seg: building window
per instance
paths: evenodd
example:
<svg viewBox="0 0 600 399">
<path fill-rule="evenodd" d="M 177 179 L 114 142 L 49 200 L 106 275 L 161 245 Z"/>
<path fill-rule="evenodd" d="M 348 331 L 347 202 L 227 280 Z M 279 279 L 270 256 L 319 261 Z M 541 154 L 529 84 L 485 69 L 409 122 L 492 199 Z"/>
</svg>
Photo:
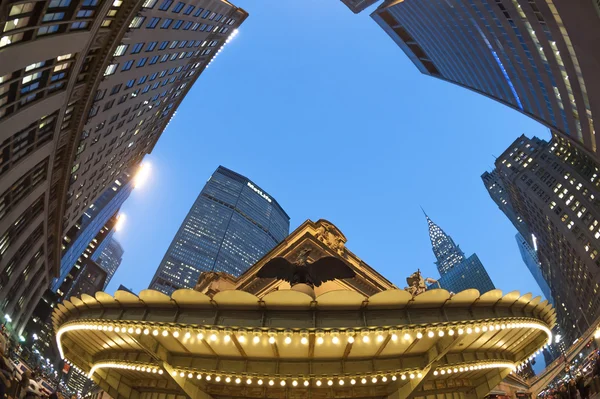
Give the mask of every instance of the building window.
<svg viewBox="0 0 600 399">
<path fill-rule="evenodd" d="M 160 7 L 159 6 L 159 10 L 164 11 L 168 10 L 171 5 L 173 4 L 173 0 L 164 0 Z"/>
<path fill-rule="evenodd" d="M 77 14 L 77 18 L 91 18 L 94 14 L 94 10 L 79 10 Z"/>
<path fill-rule="evenodd" d="M 202 16 L 203 19 L 206 19 L 211 13 L 211 11 L 210 10 L 206 10 L 204 14 Z"/>
<path fill-rule="evenodd" d="M 194 17 L 199 17 L 204 10 L 203 8 L 198 8 L 194 14 Z"/>
<path fill-rule="evenodd" d="M 157 17 L 153 17 L 147 25 L 146 28 L 150 29 L 154 29 L 157 25 L 159 22 L 161 18 Z"/>
<path fill-rule="evenodd" d="M 43 17 L 42 21 L 45 22 L 56 21 L 63 20 L 64 18 L 65 13 L 63 12 L 58 12 L 54 13 L 48 13 Z M 8 25 L 13 21 L 8 21 L 10 22 L 7 22 L 6 26 L 10 26 Z M 7 30 L 5 26 L 5 31 Z"/>
<path fill-rule="evenodd" d="M 143 67 L 146 63 L 148 59 L 149 58 L 145 57 L 141 59 L 140 59 L 138 63 L 137 64 L 136 68 Z"/>
<path fill-rule="evenodd" d="M 158 43 L 159 42 L 153 41 L 155 42 L 150 42 L 146 50 L 146 52 L 150 52 L 154 50 Z"/>
<path fill-rule="evenodd" d="M 146 17 L 140 16 L 136 16 L 132 21 L 129 26 L 129 28 L 134 28 L 132 29 L 138 28 L 142 25 Z"/>
<path fill-rule="evenodd" d="M 145 43 L 143 42 L 142 42 L 134 45 L 132 49 L 131 54 L 135 54 L 140 53 L 140 52 L 143 48 Z"/>
<path fill-rule="evenodd" d="M 89 22 L 85 21 L 78 21 L 80 22 L 75 22 L 72 24 L 71 25 L 71 29 L 74 30 L 84 29 L 88 27 Z"/>
<path fill-rule="evenodd" d="M 116 57 L 121 56 L 125 54 L 127 50 L 129 45 L 127 44 L 120 44 L 116 49 L 113 55 L 114 56 Z"/>
<path fill-rule="evenodd" d="M 159 49 L 159 50 L 163 50 L 168 46 L 169 42 L 170 41 L 163 41 L 160 46 Z"/>
<path fill-rule="evenodd" d="M 144 8 L 152 9 L 155 6 L 157 2 L 157 0 L 146 0 L 143 5 Z"/>
<path fill-rule="evenodd" d="M 153 56 L 150 61 L 149 64 L 149 65 L 153 65 L 157 63 L 159 58 L 159 56 Z"/>
<path fill-rule="evenodd" d="M 104 76 L 106 76 L 111 75 L 115 73 L 119 64 L 117 63 L 116 63 L 108 66 L 105 71 Z"/>
<path fill-rule="evenodd" d="M 135 82 L 135 79 L 132 79 L 128 81 L 126 85 L 126 89 L 128 89 L 134 86 Z"/>
<path fill-rule="evenodd" d="M 183 30 L 189 30 L 193 23 L 194 22 L 189 21 L 187 22 L 186 22 L 183 28 Z"/>
<path fill-rule="evenodd" d="M 125 71 L 130 70 L 134 62 L 134 60 L 128 60 L 124 65 L 122 69 L 122 71 Z"/>
<path fill-rule="evenodd" d="M 194 10 L 195 6 L 189 5 L 184 12 L 184 15 L 190 15 L 193 10 Z"/>
<path fill-rule="evenodd" d="M 59 27 L 59 25 L 50 25 L 48 26 L 43 26 L 38 29 L 38 36 L 43 35 L 51 34 L 57 32 Z"/>
<path fill-rule="evenodd" d="M 182 20 L 178 20 L 172 28 L 176 30 L 180 28 L 183 23 L 183 21 Z"/>
<path fill-rule="evenodd" d="M 161 29 L 168 29 L 171 24 L 173 21 L 173 19 L 166 18 L 168 19 L 165 19 L 161 26 Z"/>
<path fill-rule="evenodd" d="M 178 13 L 182 10 L 185 5 L 186 4 L 182 2 L 178 2 L 178 3 L 174 8 L 172 11 L 174 13 Z"/>
</svg>

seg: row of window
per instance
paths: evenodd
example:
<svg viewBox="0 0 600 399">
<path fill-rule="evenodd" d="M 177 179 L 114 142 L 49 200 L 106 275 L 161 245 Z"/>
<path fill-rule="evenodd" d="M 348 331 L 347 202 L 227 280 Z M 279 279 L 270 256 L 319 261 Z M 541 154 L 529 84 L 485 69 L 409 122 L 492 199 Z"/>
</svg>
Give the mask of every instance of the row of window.
<svg viewBox="0 0 600 399">
<path fill-rule="evenodd" d="M 216 22 L 220 22 L 224 16 L 223 14 L 218 14 L 210 10 L 199 7 L 197 10 L 194 5 L 187 5 L 183 2 L 177 2 L 174 8 L 170 11 L 174 13 L 179 13 L 183 10 L 183 15 L 190 15 L 194 12 L 193 17 L 199 17 L 203 19 L 215 20 Z M 164 0 L 159 7 L 159 10 L 164 11 L 168 11 L 170 7 L 174 4 L 174 0 Z M 145 8 L 151 9 L 157 4 L 158 0 L 146 0 L 143 6 Z M 230 26 L 235 23 L 235 19 L 230 18 L 223 22 Z"/>
<path fill-rule="evenodd" d="M 158 47 L 158 52 L 165 49 L 185 48 L 183 47 L 191 48 L 204 47 L 208 45 L 210 47 L 215 47 L 219 42 L 218 40 L 206 41 L 195 41 L 193 40 L 189 41 L 185 40 L 181 41 L 176 40 L 174 41 L 162 41 L 159 47 L 158 45 L 158 41 L 149 42 L 146 48 L 145 52 L 152 52 Z M 130 45 L 128 44 L 121 44 L 116 49 L 113 56 L 117 57 L 125 55 Z M 146 43 L 144 42 L 133 44 L 130 54 L 137 54 L 142 51 Z"/>
<path fill-rule="evenodd" d="M 201 52 L 199 50 L 195 52 L 190 51 L 188 52 L 178 52 L 170 54 L 165 54 L 162 56 L 155 56 L 151 58 L 149 62 L 149 57 L 144 57 L 138 60 L 137 61 L 136 68 L 144 67 L 148 61 L 148 63 L 148 65 L 153 65 L 159 62 L 162 63 L 169 61 L 173 61 L 178 59 L 189 58 L 193 56 L 204 55 L 210 54 L 212 49 L 207 48 Z M 118 63 L 113 63 L 108 66 L 105 71 L 104 76 L 108 76 L 116 73 L 120 64 Z M 131 69 L 136 61 L 137 60 L 128 60 L 122 65 L 121 71 L 127 71 Z"/>
</svg>

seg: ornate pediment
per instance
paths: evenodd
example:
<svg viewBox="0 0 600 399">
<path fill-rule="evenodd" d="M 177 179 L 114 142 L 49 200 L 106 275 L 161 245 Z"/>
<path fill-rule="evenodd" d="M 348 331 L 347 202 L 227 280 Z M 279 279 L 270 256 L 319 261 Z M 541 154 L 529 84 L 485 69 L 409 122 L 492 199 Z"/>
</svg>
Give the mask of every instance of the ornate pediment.
<svg viewBox="0 0 600 399">
<path fill-rule="evenodd" d="M 277 257 L 282 257 L 292 263 L 296 262 L 303 253 L 310 252 L 306 261 L 313 263 L 322 258 L 328 256 L 338 257 L 346 262 L 351 269 L 356 273 L 356 277 L 350 279 L 325 282 L 317 291 L 318 294 L 337 289 L 353 290 L 366 295 L 371 295 L 384 290 L 396 288 L 393 284 L 381 275 L 346 248 L 347 239 L 337 227 L 327 220 L 321 219 L 316 222 L 308 220 L 292 232 L 288 237 L 269 252 L 253 266 L 238 278 L 229 275 L 212 273 L 204 273 L 200 276 L 196 289 L 209 295 L 213 295 L 224 288 L 242 290 L 260 296 L 281 288 L 289 288 L 289 284 L 284 281 L 278 281 L 256 277 L 256 273 L 270 260 Z M 221 283 L 221 279 L 227 282 L 227 284 Z"/>
</svg>

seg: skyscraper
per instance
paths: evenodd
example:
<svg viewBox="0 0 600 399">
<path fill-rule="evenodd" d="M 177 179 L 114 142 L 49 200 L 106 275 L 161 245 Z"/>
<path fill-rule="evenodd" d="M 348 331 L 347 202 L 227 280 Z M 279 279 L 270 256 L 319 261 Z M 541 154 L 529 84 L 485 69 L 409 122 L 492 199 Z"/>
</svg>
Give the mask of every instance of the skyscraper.
<svg viewBox="0 0 600 399">
<path fill-rule="evenodd" d="M 368 7 L 376 3 L 381 0 L 341 0 L 349 9 L 355 13 L 359 13 Z"/>
<path fill-rule="evenodd" d="M 600 201 L 598 197 L 600 186 L 600 164 L 559 134 L 554 133 L 550 143 L 537 138 L 519 137 L 495 162 L 496 169 L 509 196 L 510 203 L 516 214 L 523 219 L 535 242 L 543 276 L 549 287 L 556 305 L 559 322 L 570 343 L 578 333 L 585 331 L 600 314 L 600 275 L 598 271 L 600 264 Z"/>
<path fill-rule="evenodd" d="M 103 288 L 106 288 L 122 261 L 124 250 L 120 244 L 111 234 L 97 249 L 91 259 L 96 262 L 100 267 L 106 271 L 107 275 L 105 283 Z"/>
<path fill-rule="evenodd" d="M 440 287 L 452 292 L 458 292 L 472 288 L 477 289 L 482 293 L 495 289 L 495 287 L 483 265 L 476 254 L 466 257 L 458 245 L 454 243 L 453 239 L 448 235 L 425 214 L 427 220 L 432 249 L 436 258 L 436 265 L 441 276 L 438 282 Z M 429 288 L 438 288 L 438 284 L 434 284 Z"/>
<path fill-rule="evenodd" d="M 129 1 L 67 0 L 18 1 L 7 0 L 0 6 L 0 133 L 3 153 L 0 167 L 0 313 L 8 315 L 13 321 L 9 327 L 19 334 L 43 293 L 65 269 L 61 266 L 63 238 L 79 221 L 84 213 L 122 172 L 136 166 L 153 147 L 184 97 L 207 66 L 247 17 L 247 13 L 225 0 L 135 0 Z M 7 302 L 4 293 L 14 292 Z"/>
<path fill-rule="evenodd" d="M 245 271 L 289 234 L 289 217 L 273 197 L 247 178 L 220 165 L 207 182 L 183 222 L 161 262 L 149 287 L 169 294 L 179 288 L 194 287 L 201 272 L 224 272 L 237 276 Z"/>
<path fill-rule="evenodd" d="M 556 130 L 596 158 L 600 137 L 595 132 L 594 117 L 597 125 L 600 118 L 600 78 L 597 73 L 600 57 L 596 46 L 600 40 L 599 11 L 593 1 L 545 0 L 478 0 L 414 1 L 386 0 L 371 16 L 408 56 L 421 72 L 475 91 L 511 107 Z"/>
<path fill-rule="evenodd" d="M 552 295 L 551 290 L 546 280 L 543 275 L 542 268 L 536 249 L 531 247 L 526 239 L 518 232 L 515 237 L 523 261 L 531 273 L 546 299 L 554 306 L 554 299 Z"/>
</svg>

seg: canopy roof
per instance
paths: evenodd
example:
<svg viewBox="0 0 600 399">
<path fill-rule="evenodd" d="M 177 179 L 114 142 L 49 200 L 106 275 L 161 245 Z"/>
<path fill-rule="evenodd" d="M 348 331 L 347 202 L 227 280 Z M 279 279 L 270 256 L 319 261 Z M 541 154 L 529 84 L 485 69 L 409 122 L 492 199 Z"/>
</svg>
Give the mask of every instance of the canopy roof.
<svg viewBox="0 0 600 399">
<path fill-rule="evenodd" d="M 466 398 L 481 398 L 510 372 L 551 340 L 550 330 L 556 322 L 555 312 L 547 301 L 514 292 L 503 295 L 498 289 L 481 295 L 477 290 L 467 290 L 452 296 L 446 290 L 432 290 L 415 297 L 402 290 L 392 289 L 367 297 L 350 290 L 329 291 L 314 298 L 292 289 L 273 291 L 260 298 L 247 292 L 237 290 L 221 291 L 211 297 L 193 290 L 178 290 L 170 297 L 156 291 L 144 290 L 138 296 L 118 290 L 114 297 L 102 292 L 93 297 L 86 295 L 59 304 L 53 315 L 59 348 L 64 357 L 86 373 L 115 398 L 156 398 L 174 394 L 183 397 L 305 397 L 310 393 L 314 397 L 417 397 L 454 392 Z"/>
</svg>

